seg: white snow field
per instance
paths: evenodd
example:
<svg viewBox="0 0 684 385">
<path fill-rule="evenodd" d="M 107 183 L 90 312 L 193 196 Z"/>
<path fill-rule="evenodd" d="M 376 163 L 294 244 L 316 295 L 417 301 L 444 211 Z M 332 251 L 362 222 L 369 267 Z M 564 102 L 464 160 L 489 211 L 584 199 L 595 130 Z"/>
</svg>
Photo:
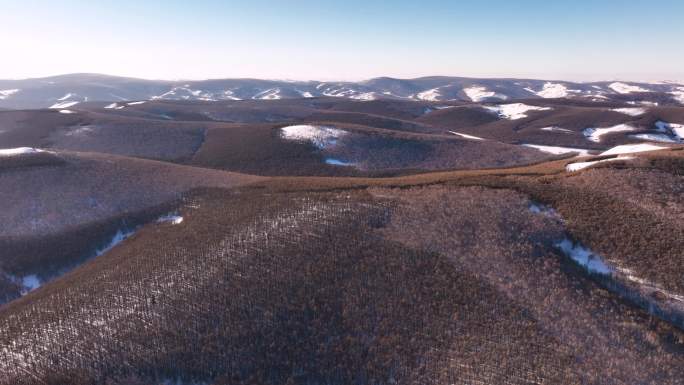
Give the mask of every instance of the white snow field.
<svg viewBox="0 0 684 385">
<path fill-rule="evenodd" d="M 70 110 L 64 109 L 65 110 L 60 110 L 59 113 L 64 114 L 74 114 L 75 112 Z"/>
<path fill-rule="evenodd" d="M 624 160 L 629 160 L 634 159 L 634 157 L 626 156 L 618 156 L 620 157 L 613 158 L 594 161 L 583 162 L 573 163 L 566 165 L 566 171 L 573 172 L 581 170 L 592 166 L 599 163 L 615 161 Z"/>
<path fill-rule="evenodd" d="M 282 91 L 278 88 L 273 88 L 259 93 L 255 95 L 252 99 L 271 100 L 277 100 L 281 99 L 280 92 Z"/>
<path fill-rule="evenodd" d="M 522 144 L 523 146 L 533 148 L 546 153 L 557 155 L 565 154 L 570 153 L 575 153 L 579 156 L 585 156 L 590 155 L 589 150 L 585 149 L 564 147 L 529 144 Z"/>
<path fill-rule="evenodd" d="M 467 139 L 478 140 L 484 140 L 484 139 L 479 137 L 466 134 L 460 133 L 453 131 L 447 131 L 450 133 Z"/>
<path fill-rule="evenodd" d="M 5 90 L 0 90 L 0 100 L 4 100 L 20 91 L 20 89 L 9 89 Z"/>
<path fill-rule="evenodd" d="M 658 131 L 671 134 L 674 136 L 680 141 L 684 140 L 684 124 L 680 124 L 670 123 L 662 121 L 657 121 L 655 124 Z"/>
<path fill-rule="evenodd" d="M 642 108 L 638 108 L 634 107 L 636 108 L 618 108 L 612 109 L 612 111 L 617 112 L 631 116 L 635 116 L 634 117 L 642 115 L 646 113 L 646 109 Z"/>
<path fill-rule="evenodd" d="M 552 109 L 548 107 L 544 107 L 532 106 L 521 103 L 513 103 L 511 104 L 504 104 L 496 106 L 485 106 L 484 108 L 487 110 L 497 114 L 501 118 L 512 120 L 516 120 L 528 117 L 527 112 L 532 111 L 546 111 Z"/>
<path fill-rule="evenodd" d="M 684 87 L 678 87 L 677 89 L 671 92 L 671 93 L 673 96 L 679 103 L 684 104 Z"/>
<path fill-rule="evenodd" d="M 56 103 L 49 107 L 51 109 L 65 109 L 76 105 L 80 102 L 76 101 L 66 101 L 62 102 Z"/>
<path fill-rule="evenodd" d="M 370 101 L 371 100 L 376 100 L 377 98 L 374 92 L 365 92 L 367 93 L 362 93 L 355 95 L 350 96 L 351 99 L 362 100 Z"/>
<path fill-rule="evenodd" d="M 17 148 L 5 149 L 0 149 L 0 156 L 4 157 L 22 155 L 39 153 L 44 151 L 42 150 L 29 147 L 21 147 Z"/>
<path fill-rule="evenodd" d="M 668 148 L 669 147 L 657 146 L 652 144 L 644 143 L 642 144 L 626 145 L 622 145 L 614 147 L 600 154 L 601 155 L 614 155 L 643 152 L 654 151 Z"/>
<path fill-rule="evenodd" d="M 480 86 L 474 86 L 463 89 L 464 93 L 474 102 L 479 102 L 489 98 L 495 98 L 505 100 L 509 98 L 506 95 L 500 94 L 493 91 L 488 91 L 486 87 Z"/>
<path fill-rule="evenodd" d="M 605 135 L 610 133 L 635 131 L 637 129 L 627 124 L 620 124 L 615 126 L 602 128 L 587 128 L 583 130 L 583 135 L 589 140 L 597 143 L 601 141 L 601 137 Z"/>
<path fill-rule="evenodd" d="M 338 139 L 349 133 L 346 131 L 330 127 L 307 125 L 294 125 L 281 128 L 281 137 L 287 140 L 302 141 L 306 141 L 310 142 L 320 149 L 323 149 L 336 143 Z"/>
<path fill-rule="evenodd" d="M 637 92 L 649 92 L 649 90 L 643 88 L 638 86 L 630 85 L 625 83 L 619 82 L 615 82 L 607 86 L 610 88 L 614 91 L 620 94 L 627 94 Z"/>
</svg>

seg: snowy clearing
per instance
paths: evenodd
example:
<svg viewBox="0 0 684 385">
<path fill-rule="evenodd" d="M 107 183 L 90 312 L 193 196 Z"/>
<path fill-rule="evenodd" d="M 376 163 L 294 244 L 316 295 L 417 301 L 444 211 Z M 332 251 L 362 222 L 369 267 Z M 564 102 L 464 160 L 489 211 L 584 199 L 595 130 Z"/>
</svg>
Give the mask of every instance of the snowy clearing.
<svg viewBox="0 0 684 385">
<path fill-rule="evenodd" d="M 41 286 L 41 284 L 40 280 L 37 275 L 33 274 L 32 275 L 28 275 L 23 277 L 21 283 L 23 287 L 21 291 L 21 295 L 25 295 L 29 292 L 34 290 Z"/>
<path fill-rule="evenodd" d="M 670 123 L 662 121 L 657 121 L 655 124 L 658 131 L 671 134 L 675 136 L 680 141 L 684 140 L 684 124 L 680 124 Z"/>
<path fill-rule="evenodd" d="M 67 102 L 62 102 L 54 104 L 50 107 L 48 108 L 53 109 L 65 109 L 73 106 L 78 104 L 80 102 L 76 101 L 65 101 Z"/>
<path fill-rule="evenodd" d="M 447 131 L 450 133 L 467 139 L 478 140 L 485 140 L 482 138 L 466 134 L 460 133 L 453 131 Z"/>
<path fill-rule="evenodd" d="M 601 155 L 615 155 L 633 153 L 653 151 L 664 149 L 666 149 L 669 147 L 658 146 L 651 144 L 643 143 L 645 144 L 626 145 L 622 145 L 614 147 L 600 154 Z"/>
<path fill-rule="evenodd" d="M 0 149 L 0 156 L 14 156 L 19 155 L 32 154 L 44 152 L 43 150 L 33 148 L 29 147 L 20 147 L 18 148 L 4 149 Z"/>
<path fill-rule="evenodd" d="M 643 88 L 638 86 L 630 85 L 625 83 L 619 82 L 615 82 L 611 84 L 608 87 L 614 91 L 620 94 L 627 94 L 635 92 L 649 92 L 649 90 Z"/>
<path fill-rule="evenodd" d="M 684 87 L 680 87 L 676 90 L 671 92 L 671 93 L 673 96 L 679 103 L 684 104 Z"/>
<path fill-rule="evenodd" d="M 463 89 L 464 93 L 474 102 L 479 102 L 489 98 L 495 98 L 505 100 L 509 98 L 505 95 L 501 94 L 491 91 L 487 91 L 486 87 L 480 86 L 473 86 L 468 88 Z"/>
<path fill-rule="evenodd" d="M 65 110 L 60 110 L 59 113 L 64 114 L 72 114 L 76 113 L 74 111 L 63 109 Z"/>
<path fill-rule="evenodd" d="M 346 131 L 330 127 L 306 125 L 294 125 L 281 128 L 281 137 L 286 140 L 305 141 L 309 141 L 319 148 L 322 149 L 335 144 L 339 138 L 344 136 L 349 133 Z"/>
<path fill-rule="evenodd" d="M 532 106 L 521 103 L 514 103 L 510 104 L 506 104 L 495 106 L 485 106 L 484 108 L 489 111 L 497 114 L 501 118 L 512 120 L 516 120 L 528 117 L 527 116 L 527 112 L 532 111 L 546 111 L 552 109 L 548 107 L 544 107 Z"/>
<path fill-rule="evenodd" d="M 614 108 L 616 109 L 612 109 L 612 111 L 624 114 L 631 116 L 638 116 L 642 115 L 646 113 L 646 110 L 643 108 Z"/>
<path fill-rule="evenodd" d="M 619 157 L 594 161 L 583 162 L 573 163 L 566 165 L 566 171 L 573 172 L 581 170 L 592 166 L 599 163 L 615 161 L 624 160 L 630 160 L 635 158 L 626 156 L 624 157 Z"/>
<path fill-rule="evenodd" d="M 6 99 L 10 96 L 15 94 L 21 90 L 17 89 L 9 89 L 7 90 L 0 90 L 0 100 L 2 100 Z"/>
<path fill-rule="evenodd" d="M 574 242 L 570 239 L 566 237 L 564 240 L 556 244 L 556 247 L 560 249 L 564 254 L 572 259 L 577 263 L 587 269 L 591 273 L 606 275 L 611 275 L 613 271 L 600 257 L 578 242 Z"/>
<path fill-rule="evenodd" d="M 574 131 L 567 129 L 562 128 L 557 126 L 548 126 L 550 127 L 546 127 L 540 128 L 540 130 L 545 131 L 557 132 L 568 133 L 573 133 Z"/>
<path fill-rule="evenodd" d="M 590 155 L 589 150 L 585 149 L 564 147 L 554 146 L 538 145 L 530 144 L 522 144 L 522 146 L 533 148 L 543 152 L 558 155 L 570 153 L 575 153 L 580 156 L 585 156 Z"/>
<path fill-rule="evenodd" d="M 603 128 L 587 128 L 583 131 L 583 135 L 589 140 L 597 143 L 601 141 L 601 137 L 605 135 L 610 133 L 635 131 L 635 128 L 626 124 L 620 124 L 615 126 Z"/>
</svg>

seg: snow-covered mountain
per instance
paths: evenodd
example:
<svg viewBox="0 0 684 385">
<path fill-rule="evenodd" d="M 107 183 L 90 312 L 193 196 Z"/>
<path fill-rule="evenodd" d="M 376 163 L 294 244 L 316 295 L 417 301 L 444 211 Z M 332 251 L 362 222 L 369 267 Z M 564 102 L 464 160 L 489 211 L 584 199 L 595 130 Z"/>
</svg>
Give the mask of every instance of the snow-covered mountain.
<svg viewBox="0 0 684 385">
<path fill-rule="evenodd" d="M 155 99 L 211 101 L 218 100 L 242 100 L 257 99 L 272 100 L 292 98 L 337 97 L 362 100 L 395 99 L 437 101 L 468 101 L 481 102 L 528 98 L 577 98 L 599 100 L 615 99 L 622 101 L 635 101 L 670 104 L 684 104 L 684 85 L 669 82 L 655 83 L 644 83 L 613 81 L 586 83 L 523 79 L 486 79 L 455 77 L 426 77 L 413 79 L 377 78 L 359 82 L 288 81 L 251 79 L 227 79 L 192 81 L 164 81 L 127 78 L 93 74 L 72 74 L 45 78 L 18 80 L 0 80 L 0 108 L 20 109 L 37 108 L 64 108 L 88 101 L 112 102 Z"/>
</svg>

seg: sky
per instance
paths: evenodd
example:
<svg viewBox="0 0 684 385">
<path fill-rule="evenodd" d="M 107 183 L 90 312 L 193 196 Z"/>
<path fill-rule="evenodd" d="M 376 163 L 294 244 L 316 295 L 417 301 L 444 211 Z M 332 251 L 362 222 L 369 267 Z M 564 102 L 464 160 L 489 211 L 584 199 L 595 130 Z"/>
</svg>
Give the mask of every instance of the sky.
<svg viewBox="0 0 684 385">
<path fill-rule="evenodd" d="M 684 0 L 491 0 L 487 1 L 407 0 L 378 1 L 372 0 L 253 0 L 249 1 L 213 0 L 120 0 L 114 1 L 70 0 L 0 0 L 0 79 L 14 79 L 83 72 L 157 79 L 257 78 L 304 80 L 360 80 L 381 76 L 408 78 L 432 75 L 487 77 L 518 77 L 586 81 L 599 80 L 684 81 Z"/>
</svg>

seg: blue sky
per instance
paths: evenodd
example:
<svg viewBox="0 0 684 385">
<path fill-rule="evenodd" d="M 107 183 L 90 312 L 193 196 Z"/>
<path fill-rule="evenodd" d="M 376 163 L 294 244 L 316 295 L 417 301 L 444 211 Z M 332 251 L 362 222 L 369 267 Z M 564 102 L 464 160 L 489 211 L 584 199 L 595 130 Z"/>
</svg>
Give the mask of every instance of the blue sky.
<svg viewBox="0 0 684 385">
<path fill-rule="evenodd" d="M 501 76 L 578 80 L 616 79 L 635 80 L 684 80 L 684 0 L 607 0 L 543 1 L 539 0 L 445 1 L 431 0 L 357 1 L 294 0 L 212 1 L 168 1 L 0 0 L 0 33 L 1 39 L 0 78 L 19 78 L 78 72 L 92 72 L 160 79 L 192 79 L 230 77 L 249 77 L 282 79 L 357 80 L 378 76 L 413 77 L 426 75 Z"/>
</svg>

